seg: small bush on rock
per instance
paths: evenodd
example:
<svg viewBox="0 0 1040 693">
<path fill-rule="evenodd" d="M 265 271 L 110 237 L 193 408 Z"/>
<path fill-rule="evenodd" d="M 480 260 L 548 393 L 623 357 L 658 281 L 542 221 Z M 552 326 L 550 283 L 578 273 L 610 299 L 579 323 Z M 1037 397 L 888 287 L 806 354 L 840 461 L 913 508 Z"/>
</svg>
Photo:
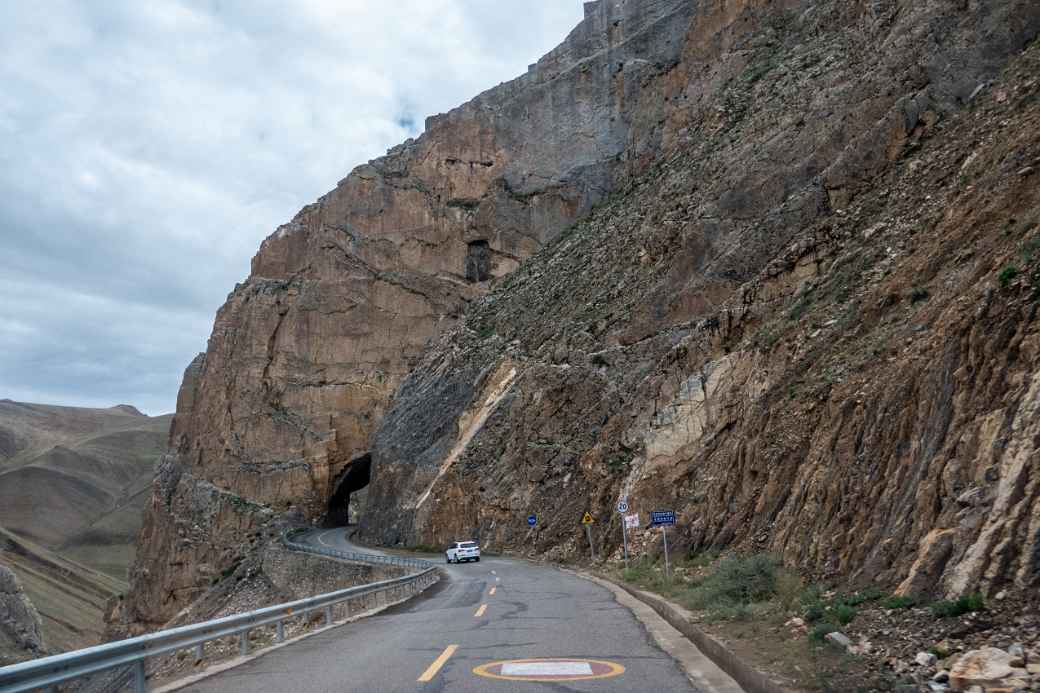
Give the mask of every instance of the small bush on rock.
<svg viewBox="0 0 1040 693">
<path fill-rule="evenodd" d="M 945 600 L 934 603 L 931 607 L 933 614 L 938 618 L 956 617 L 968 613 L 985 610 L 985 603 L 983 597 L 979 594 L 973 594 L 969 595 L 964 595 L 954 600 Z"/>
<path fill-rule="evenodd" d="M 882 600 L 881 605 L 883 608 L 892 610 L 905 609 L 910 608 L 916 605 L 916 601 L 914 598 L 907 596 L 896 596 L 894 595 Z"/>
</svg>

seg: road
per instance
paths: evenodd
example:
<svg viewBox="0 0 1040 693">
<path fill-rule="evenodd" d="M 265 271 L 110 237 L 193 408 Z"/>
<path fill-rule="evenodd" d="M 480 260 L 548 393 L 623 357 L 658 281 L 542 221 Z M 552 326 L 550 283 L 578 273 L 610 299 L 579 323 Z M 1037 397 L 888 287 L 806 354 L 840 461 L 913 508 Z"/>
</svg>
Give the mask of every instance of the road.
<svg viewBox="0 0 1040 693">
<path fill-rule="evenodd" d="M 197 692 L 230 693 L 263 691 L 332 692 L 450 691 L 462 693 L 484 691 L 584 691 L 595 692 L 648 691 L 669 692 L 697 691 L 673 659 L 657 647 L 644 626 L 603 587 L 559 569 L 512 559 L 486 557 L 480 562 L 443 566 L 444 578 L 420 596 L 379 614 L 335 628 L 274 651 L 182 690 Z M 343 530 L 319 530 L 309 534 L 306 540 L 345 550 L 363 550 L 349 544 Z M 567 661 L 491 663 L 538 658 L 563 658 Z M 554 680 L 514 680 L 552 675 Z"/>
</svg>

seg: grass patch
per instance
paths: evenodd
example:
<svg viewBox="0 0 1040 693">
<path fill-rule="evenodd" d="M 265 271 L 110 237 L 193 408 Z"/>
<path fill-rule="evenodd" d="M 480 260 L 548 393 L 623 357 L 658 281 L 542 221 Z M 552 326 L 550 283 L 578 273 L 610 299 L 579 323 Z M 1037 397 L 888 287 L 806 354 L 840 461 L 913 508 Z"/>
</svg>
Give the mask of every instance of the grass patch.
<svg viewBox="0 0 1040 693">
<path fill-rule="evenodd" d="M 700 608 L 712 605 L 744 605 L 768 600 L 776 595 L 779 564 L 774 558 L 764 555 L 756 555 L 745 558 L 736 557 L 725 559 L 713 574 L 708 577 L 694 590 L 690 600 L 691 605 Z"/>
<path fill-rule="evenodd" d="M 761 350 L 766 351 L 771 350 L 781 337 L 783 333 L 783 326 L 777 322 L 772 322 L 760 328 L 755 334 L 752 341 L 753 345 Z"/>
<path fill-rule="evenodd" d="M 1017 267 L 1013 265 L 1008 265 L 1001 269 L 997 276 L 998 281 L 1002 287 L 1006 288 L 1018 275 L 1019 271 Z"/>
<path fill-rule="evenodd" d="M 811 641 L 817 643 L 824 643 L 826 635 L 841 630 L 838 626 L 832 623 L 826 622 L 816 623 L 809 632 L 808 636 Z"/>
<path fill-rule="evenodd" d="M 711 620 L 735 621 L 748 619 L 781 603 L 796 601 L 802 589 L 799 577 L 783 568 L 775 558 L 765 555 L 724 558 L 709 575 L 695 578 L 685 575 L 686 567 L 705 568 L 718 560 L 715 552 L 706 552 L 676 564 L 680 571 L 671 579 L 666 577 L 660 565 L 648 559 L 633 562 L 622 574 L 624 580 L 673 599 L 691 610 L 706 611 Z"/>
<path fill-rule="evenodd" d="M 985 603 L 983 597 L 979 594 L 971 594 L 969 595 L 964 595 L 954 600 L 944 600 L 934 603 L 931 607 L 932 613 L 938 618 L 943 618 L 956 617 L 968 613 L 985 610 Z"/>
<path fill-rule="evenodd" d="M 910 608 L 916 606 L 916 601 L 913 597 L 905 596 L 897 596 L 893 595 L 886 598 L 881 601 L 881 606 L 886 609 L 893 610 L 898 610 Z"/>
<path fill-rule="evenodd" d="M 835 618 L 840 625 L 847 625 L 853 621 L 857 614 L 857 610 L 853 607 L 846 604 L 839 603 L 833 607 L 832 611 Z"/>
</svg>

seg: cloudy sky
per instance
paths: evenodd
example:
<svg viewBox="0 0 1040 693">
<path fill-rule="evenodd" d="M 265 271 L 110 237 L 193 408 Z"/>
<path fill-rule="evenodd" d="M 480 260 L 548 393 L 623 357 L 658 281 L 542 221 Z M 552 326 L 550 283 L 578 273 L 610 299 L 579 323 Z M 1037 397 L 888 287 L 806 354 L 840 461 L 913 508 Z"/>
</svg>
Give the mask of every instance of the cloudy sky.
<svg viewBox="0 0 1040 693">
<path fill-rule="evenodd" d="M 205 345 L 215 312 L 234 285 L 248 274 L 249 262 L 262 239 L 297 210 L 331 188 L 354 167 L 420 131 L 425 116 L 446 110 L 515 75 L 558 43 L 581 18 L 581 0 L 237 0 L 65 1 L 0 2 L 0 398 L 82 406 L 133 404 L 150 414 L 172 411 L 183 368 Z"/>
</svg>

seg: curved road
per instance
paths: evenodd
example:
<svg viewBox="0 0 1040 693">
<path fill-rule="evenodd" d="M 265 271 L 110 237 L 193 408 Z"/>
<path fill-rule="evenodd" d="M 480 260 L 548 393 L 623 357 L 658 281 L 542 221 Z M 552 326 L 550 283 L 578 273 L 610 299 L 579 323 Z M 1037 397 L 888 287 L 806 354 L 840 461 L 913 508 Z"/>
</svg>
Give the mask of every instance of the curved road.
<svg viewBox="0 0 1040 693">
<path fill-rule="evenodd" d="M 443 566 L 442 580 L 418 597 L 376 615 L 338 627 L 268 653 L 242 665 L 199 682 L 183 690 L 218 693 L 242 693 L 258 691 L 333 692 L 449 691 L 454 692 L 503 691 L 675 692 L 698 691 L 670 656 L 658 648 L 644 626 L 603 587 L 564 571 L 519 560 L 488 557 L 479 562 Z M 473 673 L 473 668 L 497 661 L 534 658 L 567 658 L 560 680 L 532 682 L 490 678 Z M 304 540 L 344 550 L 375 551 L 350 545 L 343 529 L 312 531 Z M 589 670 L 600 673 L 607 665 L 585 663 L 581 660 L 604 660 L 614 665 L 607 673 L 625 670 L 606 679 L 564 680 Z M 507 672 L 492 666 L 491 673 L 537 676 L 543 664 L 516 663 Z"/>
</svg>

